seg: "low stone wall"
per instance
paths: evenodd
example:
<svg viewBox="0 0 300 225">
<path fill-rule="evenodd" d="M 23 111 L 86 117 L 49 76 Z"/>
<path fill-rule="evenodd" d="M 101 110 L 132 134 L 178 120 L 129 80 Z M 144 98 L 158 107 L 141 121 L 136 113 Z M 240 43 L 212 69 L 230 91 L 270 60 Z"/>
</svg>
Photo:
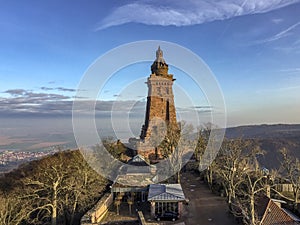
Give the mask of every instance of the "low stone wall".
<svg viewBox="0 0 300 225">
<path fill-rule="evenodd" d="M 111 193 L 107 193 L 99 200 L 97 204 L 82 217 L 81 222 L 82 225 L 85 225 L 99 223 L 103 218 L 108 210 L 109 206 L 113 203 L 113 194 Z"/>
<path fill-rule="evenodd" d="M 158 223 L 147 223 L 145 219 L 142 211 L 138 211 L 138 215 L 139 221 L 141 225 L 158 225 Z"/>
<path fill-rule="evenodd" d="M 140 224 L 142 225 L 146 225 L 147 224 L 144 217 L 143 213 L 140 211 L 138 211 L 138 215 Z"/>
</svg>

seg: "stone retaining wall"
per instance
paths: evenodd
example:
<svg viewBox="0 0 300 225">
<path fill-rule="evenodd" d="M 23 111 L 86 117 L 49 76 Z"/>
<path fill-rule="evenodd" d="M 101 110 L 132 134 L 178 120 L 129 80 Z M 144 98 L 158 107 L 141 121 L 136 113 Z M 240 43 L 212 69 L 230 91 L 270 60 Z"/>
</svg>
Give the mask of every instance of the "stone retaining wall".
<svg viewBox="0 0 300 225">
<path fill-rule="evenodd" d="M 81 222 L 82 225 L 86 225 L 90 224 L 99 223 L 103 218 L 108 210 L 109 206 L 113 203 L 113 194 L 111 193 L 107 193 L 99 200 L 97 204 L 82 217 Z"/>
</svg>

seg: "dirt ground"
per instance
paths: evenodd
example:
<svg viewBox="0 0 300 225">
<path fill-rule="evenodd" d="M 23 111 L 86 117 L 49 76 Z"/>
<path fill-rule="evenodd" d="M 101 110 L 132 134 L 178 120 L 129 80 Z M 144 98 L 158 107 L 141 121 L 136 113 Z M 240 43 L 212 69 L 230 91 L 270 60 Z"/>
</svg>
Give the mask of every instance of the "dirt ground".
<svg viewBox="0 0 300 225">
<path fill-rule="evenodd" d="M 228 212 L 228 207 L 224 198 L 217 195 L 211 192 L 207 185 L 200 180 L 199 175 L 193 173 L 187 172 L 182 174 L 182 179 L 181 183 L 185 196 L 185 197 L 189 199 L 189 204 L 185 205 L 183 214 L 182 219 L 186 225 L 234 225 L 236 224 L 232 216 Z"/>
</svg>

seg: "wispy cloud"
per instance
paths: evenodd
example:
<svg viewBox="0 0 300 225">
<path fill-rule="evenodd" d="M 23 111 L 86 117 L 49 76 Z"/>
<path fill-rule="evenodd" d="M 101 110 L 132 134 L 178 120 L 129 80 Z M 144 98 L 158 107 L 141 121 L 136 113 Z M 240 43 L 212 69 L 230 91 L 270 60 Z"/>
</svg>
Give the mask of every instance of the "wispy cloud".
<svg viewBox="0 0 300 225">
<path fill-rule="evenodd" d="M 287 46 L 274 46 L 273 49 L 276 50 L 280 51 L 287 54 L 293 53 L 296 54 L 300 54 L 300 41 L 298 40 L 294 42 Z"/>
<path fill-rule="evenodd" d="M 275 18 L 271 20 L 273 23 L 278 24 L 282 23 L 284 20 L 281 18 Z"/>
<path fill-rule="evenodd" d="M 54 88 L 48 87 L 41 87 L 40 89 L 45 91 L 54 90 Z"/>
<path fill-rule="evenodd" d="M 200 112 L 213 112 L 214 108 L 211 106 L 192 106 L 191 109 L 196 110 Z"/>
<path fill-rule="evenodd" d="M 265 89 L 267 88 L 264 89 L 258 90 L 255 92 L 258 94 L 270 93 L 271 92 L 277 93 L 289 91 L 295 90 L 299 90 L 300 89 L 300 85 L 296 85 L 292 86 L 280 87 Z"/>
<path fill-rule="evenodd" d="M 59 87 L 51 88 L 53 87 L 42 87 L 39 89 L 47 91 L 52 90 L 56 90 L 64 92 L 76 92 L 76 89 L 69 88 Z"/>
<path fill-rule="evenodd" d="M 202 0 L 198 1 L 190 0 L 183 1 L 179 0 L 168 0 L 162 1 L 156 0 L 136 1 L 119 7 L 115 9 L 97 25 L 96 30 L 104 29 L 110 27 L 132 22 L 150 25 L 157 25 L 166 26 L 170 25 L 179 26 L 185 26 L 199 24 L 212 21 L 228 19 L 233 17 L 252 14 L 263 13 L 267 12 L 299 2 L 300 0 L 253 0 L 249 1 L 245 0 Z"/>
<path fill-rule="evenodd" d="M 284 69 L 280 70 L 280 72 L 291 73 L 292 74 L 296 73 L 300 73 L 300 68 L 290 68 L 288 69 Z"/>
<path fill-rule="evenodd" d="M 22 95 L 28 92 L 29 91 L 27 91 L 23 89 L 9 89 L 11 90 L 7 90 L 2 93 L 4 93 L 9 94 L 15 96 Z"/>
<path fill-rule="evenodd" d="M 189 114 L 197 112 L 198 113 L 212 113 L 214 110 L 213 106 L 191 106 L 189 107 L 176 107 L 176 111 L 179 113 L 189 113 Z"/>
<path fill-rule="evenodd" d="M 292 31 L 297 27 L 300 25 L 300 21 L 296 23 L 283 30 L 276 34 L 268 38 L 263 40 L 257 41 L 257 43 L 263 43 L 272 42 L 283 38 L 289 36 L 294 33 Z"/>
<path fill-rule="evenodd" d="M 8 99 L 30 100 L 34 100 L 35 103 L 38 102 L 42 101 L 55 100 L 69 99 L 70 97 L 58 94 L 41 93 L 37 93 L 30 91 L 32 90 L 18 89 L 10 89 L 3 92 L 4 93 L 10 94 L 12 97 Z"/>
</svg>

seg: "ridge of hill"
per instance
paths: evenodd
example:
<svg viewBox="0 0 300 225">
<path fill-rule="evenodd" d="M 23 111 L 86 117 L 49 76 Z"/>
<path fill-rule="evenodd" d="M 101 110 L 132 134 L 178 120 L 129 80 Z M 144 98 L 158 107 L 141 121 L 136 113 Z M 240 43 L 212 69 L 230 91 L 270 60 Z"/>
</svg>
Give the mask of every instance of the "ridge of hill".
<svg viewBox="0 0 300 225">
<path fill-rule="evenodd" d="M 300 124 L 275 124 L 271 125 L 264 124 L 260 125 L 247 125 L 235 127 L 231 127 L 226 129 L 226 137 L 231 138 L 237 138 L 241 137 L 246 138 L 261 138 L 259 139 L 268 138 L 282 138 L 286 137 L 288 138 L 295 137 L 299 137 L 300 135 Z"/>
<path fill-rule="evenodd" d="M 288 149 L 291 155 L 300 159 L 300 124 L 281 124 L 267 125 L 254 125 L 226 128 L 226 137 L 231 139 L 238 138 L 251 139 L 258 143 L 259 146 L 266 152 L 265 155 L 260 157 L 259 161 L 262 166 L 268 168 L 279 168 L 282 159 L 279 150 L 283 148 Z"/>
</svg>

